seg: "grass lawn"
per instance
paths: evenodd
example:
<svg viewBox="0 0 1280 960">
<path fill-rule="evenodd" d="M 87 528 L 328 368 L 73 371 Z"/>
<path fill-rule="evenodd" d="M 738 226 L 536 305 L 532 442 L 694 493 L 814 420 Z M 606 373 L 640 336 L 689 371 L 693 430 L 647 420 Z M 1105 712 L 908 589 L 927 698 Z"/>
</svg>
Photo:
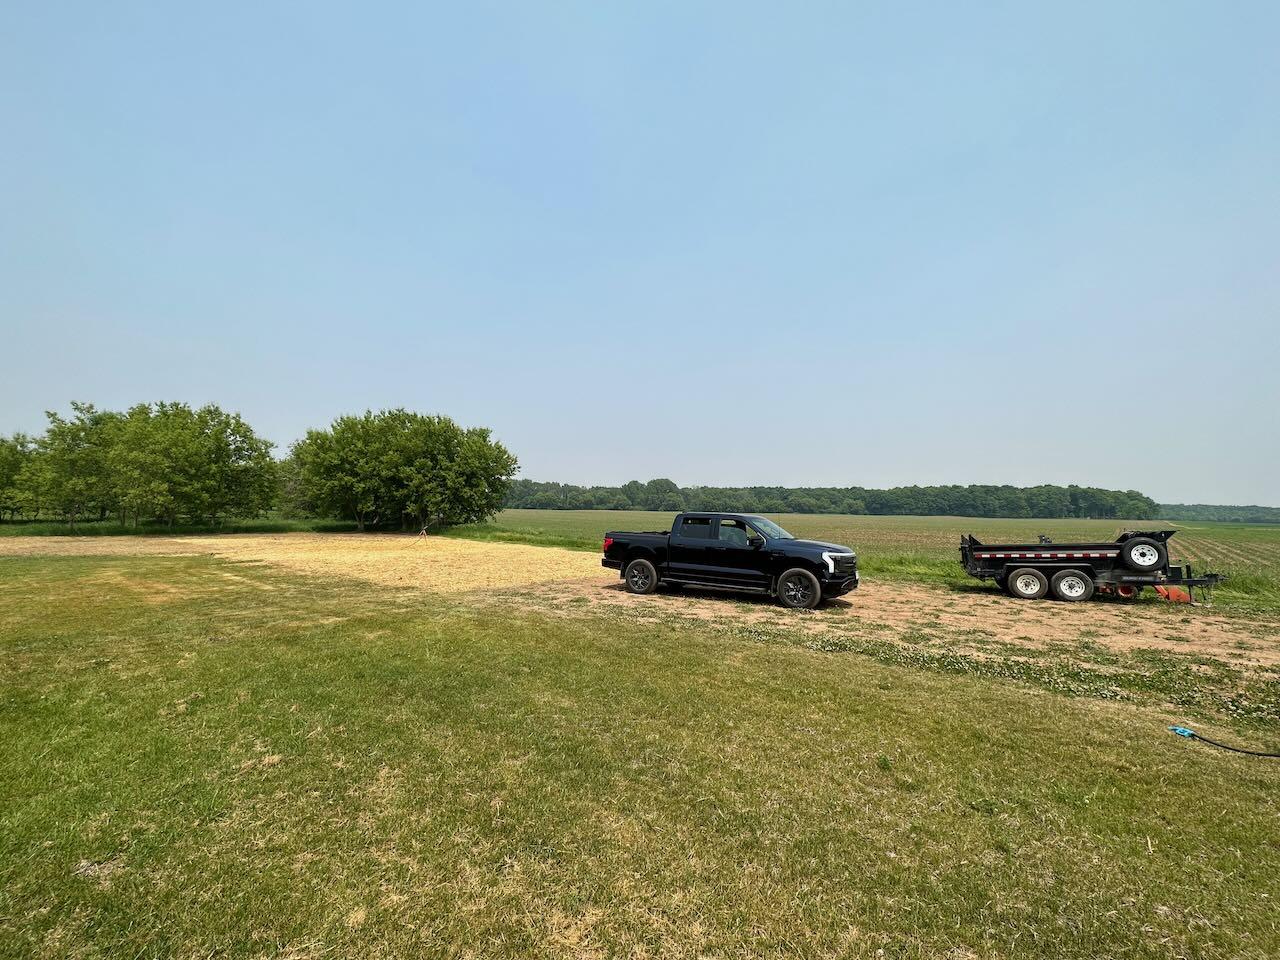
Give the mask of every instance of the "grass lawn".
<svg viewBox="0 0 1280 960">
<path fill-rule="evenodd" d="M 641 623 L 591 612 L 573 616 L 338 580 L 306 579 L 206 556 L 0 558 L 0 955 L 8 957 L 199 956 L 752 957 L 1275 957 L 1280 951 L 1280 762 L 1241 758 L 1171 737 L 1158 707 L 1058 695 L 1024 683 L 889 664 L 864 655 L 754 640 L 716 624 Z"/>
</svg>

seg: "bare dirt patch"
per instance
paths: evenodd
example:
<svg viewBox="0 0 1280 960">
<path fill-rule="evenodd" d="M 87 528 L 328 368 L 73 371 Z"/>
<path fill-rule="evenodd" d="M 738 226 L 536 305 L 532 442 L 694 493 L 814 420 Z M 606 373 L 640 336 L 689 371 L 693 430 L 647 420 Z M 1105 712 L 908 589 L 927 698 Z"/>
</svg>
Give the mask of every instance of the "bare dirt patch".
<svg viewBox="0 0 1280 960">
<path fill-rule="evenodd" d="M 421 589 L 436 593 L 459 593 L 480 590 L 519 587 L 588 576 L 600 572 L 599 557 L 581 552 L 516 544 L 490 543 L 447 538 L 372 534 L 251 534 L 222 536 L 168 537 L 55 538 L 51 537 L 7 538 L 0 540 L 0 556 L 87 556 L 210 555 L 239 562 L 262 563 L 290 572 L 309 576 L 351 578 L 394 587 Z"/>
<path fill-rule="evenodd" d="M 898 582 L 865 582 L 857 591 L 811 612 L 787 611 L 768 598 L 694 589 L 642 596 L 628 594 L 616 578 L 598 577 L 538 587 L 524 592 L 521 598 L 533 606 L 567 616 L 590 610 L 619 610 L 640 619 L 686 618 L 690 620 L 778 627 L 814 634 L 867 632 L 892 638 L 910 634 L 932 634 L 945 637 L 949 648 L 967 652 L 990 651 L 992 645 L 1063 652 L 1073 646 L 1101 648 L 1118 654 L 1146 648 L 1209 657 L 1240 667 L 1280 667 L 1280 623 L 1273 619 L 1240 619 L 1213 612 L 1212 608 L 1094 602 L 1078 604 L 1018 601 L 992 590 L 958 590 Z"/>
</svg>

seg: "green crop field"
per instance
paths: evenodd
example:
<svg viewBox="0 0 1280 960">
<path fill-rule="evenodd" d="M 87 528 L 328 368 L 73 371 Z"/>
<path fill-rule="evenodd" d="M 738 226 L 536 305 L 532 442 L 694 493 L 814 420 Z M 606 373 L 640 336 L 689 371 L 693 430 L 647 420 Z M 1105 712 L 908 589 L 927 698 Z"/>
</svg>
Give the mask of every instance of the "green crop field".
<svg viewBox="0 0 1280 960">
<path fill-rule="evenodd" d="M 864 575 L 954 584 L 967 580 L 959 565 L 958 544 L 962 533 L 971 533 L 986 542 L 1034 542 L 1040 533 L 1060 542 L 1071 540 L 1110 540 L 1123 529 L 1178 529 L 1170 544 L 1173 558 L 1227 574 L 1231 580 L 1216 593 L 1223 604 L 1280 608 L 1280 526 L 1195 522 L 1088 520 L 1038 520 L 943 517 L 783 514 L 771 517 L 796 536 L 846 544 L 857 550 Z M 563 546 L 575 549 L 598 550 L 605 530 L 669 530 L 673 513 L 634 511 L 600 511 L 506 510 L 491 523 L 457 528 L 450 534 L 469 538 Z"/>
</svg>

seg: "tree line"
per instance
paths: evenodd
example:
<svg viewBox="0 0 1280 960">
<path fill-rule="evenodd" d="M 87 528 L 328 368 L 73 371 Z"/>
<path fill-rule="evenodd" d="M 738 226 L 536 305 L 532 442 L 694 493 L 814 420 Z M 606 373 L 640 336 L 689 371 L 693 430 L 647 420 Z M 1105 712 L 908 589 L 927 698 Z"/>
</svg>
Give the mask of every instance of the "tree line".
<svg viewBox="0 0 1280 960">
<path fill-rule="evenodd" d="M 856 487 L 740 487 L 681 487 L 666 478 L 646 482 L 632 481 L 620 486 L 585 486 L 519 480 L 513 483 L 505 505 L 512 508 L 556 509 L 707 510 L 750 513 L 805 513 L 895 515 L 949 515 L 979 517 L 1094 518 L 1150 519 L 1160 516 L 1158 504 L 1140 492 L 1111 490 L 1092 487 L 1045 485 L 1026 487 L 984 485 L 914 486 L 879 489 Z"/>
<path fill-rule="evenodd" d="M 1280 507 L 1253 505 L 1161 504 L 1159 508 L 1160 516 L 1169 520 L 1234 522 L 1241 523 L 1280 523 Z"/>
<path fill-rule="evenodd" d="M 483 428 L 462 428 L 449 418 L 395 410 L 338 418 L 328 428 L 310 430 L 279 462 L 272 455 L 273 444 L 262 438 L 239 416 L 211 404 L 195 409 L 184 403 L 139 404 L 125 411 L 100 410 L 88 403 L 73 403 L 68 417 L 51 411 L 43 435 L 0 437 L 0 521 L 62 521 L 74 529 L 83 523 L 113 521 L 121 525 L 214 525 L 229 519 L 259 517 L 270 511 L 291 516 L 320 517 L 354 521 L 359 528 L 397 525 L 424 529 L 486 519 L 501 509 L 517 467 L 517 460 Z"/>
<path fill-rule="evenodd" d="M 999 517 L 1154 519 L 1280 523 L 1280 507 L 1158 504 L 1139 492 L 1076 486 L 948 485 L 877 489 L 858 487 L 682 487 L 665 478 L 613 486 L 585 486 L 514 479 L 518 460 L 484 428 L 463 428 L 450 419 L 397 409 L 339 417 L 326 427 L 311 430 L 280 459 L 244 419 L 213 404 L 197 408 L 161 401 L 115 412 L 73 402 L 69 416 L 49 411 L 43 434 L 0 436 L 0 522 L 55 520 L 71 525 L 112 520 L 123 525 L 203 525 L 267 514 L 352 521 L 359 529 L 392 527 L 426 529 L 485 520 L 505 506 L 536 509 L 715 510 L 735 512 L 930 515 Z"/>
</svg>

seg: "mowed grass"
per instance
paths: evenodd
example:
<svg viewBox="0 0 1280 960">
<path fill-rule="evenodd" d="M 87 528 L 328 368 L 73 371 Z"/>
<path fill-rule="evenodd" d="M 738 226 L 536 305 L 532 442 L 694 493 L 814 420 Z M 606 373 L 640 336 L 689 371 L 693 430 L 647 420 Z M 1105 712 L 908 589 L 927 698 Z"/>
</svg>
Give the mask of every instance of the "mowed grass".
<svg viewBox="0 0 1280 960">
<path fill-rule="evenodd" d="M 842 543 L 856 549 L 863 575 L 956 585 L 972 583 L 959 564 L 959 537 L 967 532 L 988 543 L 1035 542 L 1041 533 L 1056 541 L 1109 541 L 1124 529 L 1178 529 L 1171 541 L 1174 562 L 1192 562 L 1198 570 L 1212 569 L 1231 578 L 1216 593 L 1224 604 L 1264 609 L 1280 609 L 1280 526 L 1154 521 L 1043 519 L 995 519 L 948 517 L 782 514 L 770 517 L 798 537 Z M 450 535 L 479 539 L 551 545 L 598 551 L 606 530 L 668 530 L 675 513 L 638 511 L 601 511 L 505 510 L 489 523 L 452 528 Z"/>
<path fill-rule="evenodd" d="M 334 580 L 307 580 L 207 557 L 0 558 L 0 955 L 16 957 L 140 956 L 813 957 L 1273 957 L 1280 953 L 1280 765 L 1214 751 L 1170 736 L 1157 709 L 1063 697 L 1000 680 L 913 670 L 860 656 L 740 639 L 730 630 L 532 614 Z"/>
</svg>

